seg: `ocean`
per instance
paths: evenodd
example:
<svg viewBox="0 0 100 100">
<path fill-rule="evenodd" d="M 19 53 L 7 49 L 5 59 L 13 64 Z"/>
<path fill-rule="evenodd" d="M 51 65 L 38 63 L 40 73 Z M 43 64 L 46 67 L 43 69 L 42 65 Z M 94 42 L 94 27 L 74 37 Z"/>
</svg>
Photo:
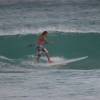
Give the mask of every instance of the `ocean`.
<svg viewBox="0 0 100 100">
<path fill-rule="evenodd" d="M 100 98 L 100 1 L 98 0 L 21 0 L 23 1 L 15 0 L 11 1 L 1 0 L 0 3 L 0 100 L 99 100 Z M 89 57 L 86 59 L 82 60 L 66 64 L 67 65 L 48 66 L 48 64 L 45 64 L 47 60 L 45 56 L 41 57 L 40 64 L 38 65 L 34 63 L 35 55 L 36 42 L 38 37 L 44 31 L 48 31 L 48 41 L 49 41 L 54 43 L 47 44 L 46 47 L 48 49 L 51 59 L 57 62 L 61 62 L 73 59 L 84 57 Z"/>
</svg>

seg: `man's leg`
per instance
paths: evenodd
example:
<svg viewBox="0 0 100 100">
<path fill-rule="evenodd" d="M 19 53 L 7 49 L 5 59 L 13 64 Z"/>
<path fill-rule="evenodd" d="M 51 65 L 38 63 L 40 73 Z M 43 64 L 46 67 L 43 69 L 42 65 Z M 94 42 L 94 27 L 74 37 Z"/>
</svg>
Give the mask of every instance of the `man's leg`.
<svg viewBox="0 0 100 100">
<path fill-rule="evenodd" d="M 47 58 L 49 63 L 53 63 L 52 62 L 48 53 L 48 51 L 45 47 L 43 50 Z"/>
<path fill-rule="evenodd" d="M 36 62 L 38 63 L 40 59 L 41 55 L 41 48 L 39 47 L 37 47 L 36 54 Z"/>
<path fill-rule="evenodd" d="M 37 63 L 39 63 L 40 57 L 41 56 L 37 55 L 36 60 Z"/>
</svg>

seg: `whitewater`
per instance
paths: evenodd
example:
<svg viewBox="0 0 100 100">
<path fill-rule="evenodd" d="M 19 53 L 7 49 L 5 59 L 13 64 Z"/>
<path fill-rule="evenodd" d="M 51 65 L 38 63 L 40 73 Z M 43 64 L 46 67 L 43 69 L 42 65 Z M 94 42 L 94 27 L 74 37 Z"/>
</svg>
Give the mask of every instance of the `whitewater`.
<svg viewBox="0 0 100 100">
<path fill-rule="evenodd" d="M 0 2 L 0 100 L 99 100 L 100 98 L 100 1 L 98 0 L 21 0 L 23 1 L 16 0 L 0 1 Z M 60 65 L 56 65 L 51 66 L 51 65 L 47 63 L 47 60 L 45 56 L 41 57 L 39 65 L 34 63 L 36 55 L 35 54 L 36 42 L 39 35 L 44 31 L 48 31 L 48 40 L 53 42 L 53 44 L 47 44 L 46 47 L 48 49 L 51 59 L 56 62 L 56 64 L 67 62 L 67 63 Z"/>
</svg>

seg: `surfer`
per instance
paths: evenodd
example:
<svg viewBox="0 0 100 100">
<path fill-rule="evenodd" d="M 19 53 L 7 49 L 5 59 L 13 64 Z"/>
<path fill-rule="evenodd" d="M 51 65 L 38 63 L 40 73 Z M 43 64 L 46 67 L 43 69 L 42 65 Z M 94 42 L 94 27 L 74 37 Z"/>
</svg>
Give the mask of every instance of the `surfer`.
<svg viewBox="0 0 100 100">
<path fill-rule="evenodd" d="M 49 56 L 48 51 L 44 46 L 46 46 L 44 45 L 48 43 L 47 38 L 48 32 L 46 31 L 44 31 L 39 37 L 37 41 L 36 54 L 36 62 L 39 62 L 40 58 L 42 55 L 42 54 L 46 54 L 45 55 L 47 58 L 49 63 L 53 63 L 52 62 Z"/>
</svg>

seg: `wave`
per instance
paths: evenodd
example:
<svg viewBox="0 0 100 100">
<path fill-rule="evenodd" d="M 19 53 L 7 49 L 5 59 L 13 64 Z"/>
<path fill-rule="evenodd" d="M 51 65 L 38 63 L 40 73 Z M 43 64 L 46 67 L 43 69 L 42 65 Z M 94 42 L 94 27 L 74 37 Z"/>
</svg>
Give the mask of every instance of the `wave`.
<svg viewBox="0 0 100 100">
<path fill-rule="evenodd" d="M 71 34 L 70 33 L 76 34 L 77 33 L 81 34 L 86 33 L 84 34 L 92 33 L 96 33 L 100 34 L 100 31 L 97 31 L 92 29 L 90 30 L 91 29 L 85 30 L 79 29 L 81 30 L 74 28 L 69 28 L 66 26 L 61 25 L 55 26 L 51 25 L 53 26 L 40 27 L 36 27 L 32 28 L 34 27 L 30 28 L 26 28 L 28 27 L 23 28 L 19 28 L 8 30 L 10 29 L 6 30 L 1 30 L 0 32 L 0 36 L 13 35 L 20 35 L 18 34 L 23 35 L 36 34 L 40 34 L 42 32 L 46 30 L 50 32 L 51 33 L 58 32 L 67 34 L 65 33 L 67 33 Z"/>
<path fill-rule="evenodd" d="M 100 58 L 99 54 L 100 48 L 99 46 L 100 34 L 96 33 L 91 33 L 83 34 L 77 33 L 73 34 L 73 32 L 68 33 L 62 32 L 51 32 L 51 34 L 49 34 L 48 39 L 50 41 L 54 41 L 54 43 L 53 44 L 49 44 L 46 46 L 48 49 L 50 53 L 51 54 L 55 56 L 59 56 L 60 54 L 60 56 L 69 57 L 77 57 L 77 55 L 82 56 L 88 55 L 89 56 L 92 58 Z M 0 55 L 3 56 L 10 58 L 20 58 L 28 55 L 32 55 L 33 53 L 33 56 L 35 52 L 36 42 L 39 35 L 37 34 L 30 34 L 28 35 L 14 35 L 0 36 Z M 32 46 L 29 45 L 32 44 Z M 54 49 L 55 48 L 57 49 Z"/>
<path fill-rule="evenodd" d="M 79 33 L 72 34 L 74 33 L 56 32 L 50 32 L 52 33 L 48 35 L 48 40 L 53 42 L 55 43 L 46 45 L 46 48 L 48 48 L 50 56 L 52 57 L 56 57 L 56 61 L 58 58 L 58 62 L 60 58 L 60 60 L 67 59 L 75 58 L 85 56 L 86 56 L 87 54 L 88 58 L 85 63 L 85 61 L 82 61 L 80 64 L 79 62 L 75 63 L 76 64 L 75 66 L 77 67 L 74 67 L 74 64 L 71 64 L 70 67 L 71 68 L 78 68 L 80 69 L 80 66 L 84 66 L 82 68 L 86 69 L 93 68 L 99 68 L 100 64 L 100 34 L 96 33 L 78 34 Z M 29 63 L 32 62 L 35 55 L 36 41 L 39 35 L 37 34 L 30 34 L 28 35 L 14 35 L 0 36 L 0 60 L 1 66 L 6 66 L 6 64 L 14 66 L 20 66 L 20 65 L 25 67 L 29 66 L 33 66 Z M 32 44 L 32 46 L 29 45 Z"/>
<path fill-rule="evenodd" d="M 100 69 L 99 65 L 100 65 L 100 62 L 98 65 L 98 62 L 95 62 L 95 60 L 88 58 L 90 57 L 84 56 L 86 57 L 81 57 L 77 56 L 76 58 L 74 57 L 70 58 L 66 58 L 58 56 L 52 56 L 51 59 L 56 63 L 52 64 L 48 64 L 47 62 L 47 58 L 45 57 L 41 57 L 40 63 L 36 64 L 38 63 L 35 63 L 35 56 L 31 55 L 29 55 L 22 58 L 9 60 L 7 61 L 9 62 L 5 62 L 0 60 L 0 73 L 4 72 L 9 73 L 25 73 L 31 71 L 33 69 L 53 69 L 57 68 L 58 70 L 58 68 L 63 69 L 71 69 L 84 70 L 99 69 Z M 67 64 L 64 63 L 68 62 L 67 63 Z"/>
</svg>

